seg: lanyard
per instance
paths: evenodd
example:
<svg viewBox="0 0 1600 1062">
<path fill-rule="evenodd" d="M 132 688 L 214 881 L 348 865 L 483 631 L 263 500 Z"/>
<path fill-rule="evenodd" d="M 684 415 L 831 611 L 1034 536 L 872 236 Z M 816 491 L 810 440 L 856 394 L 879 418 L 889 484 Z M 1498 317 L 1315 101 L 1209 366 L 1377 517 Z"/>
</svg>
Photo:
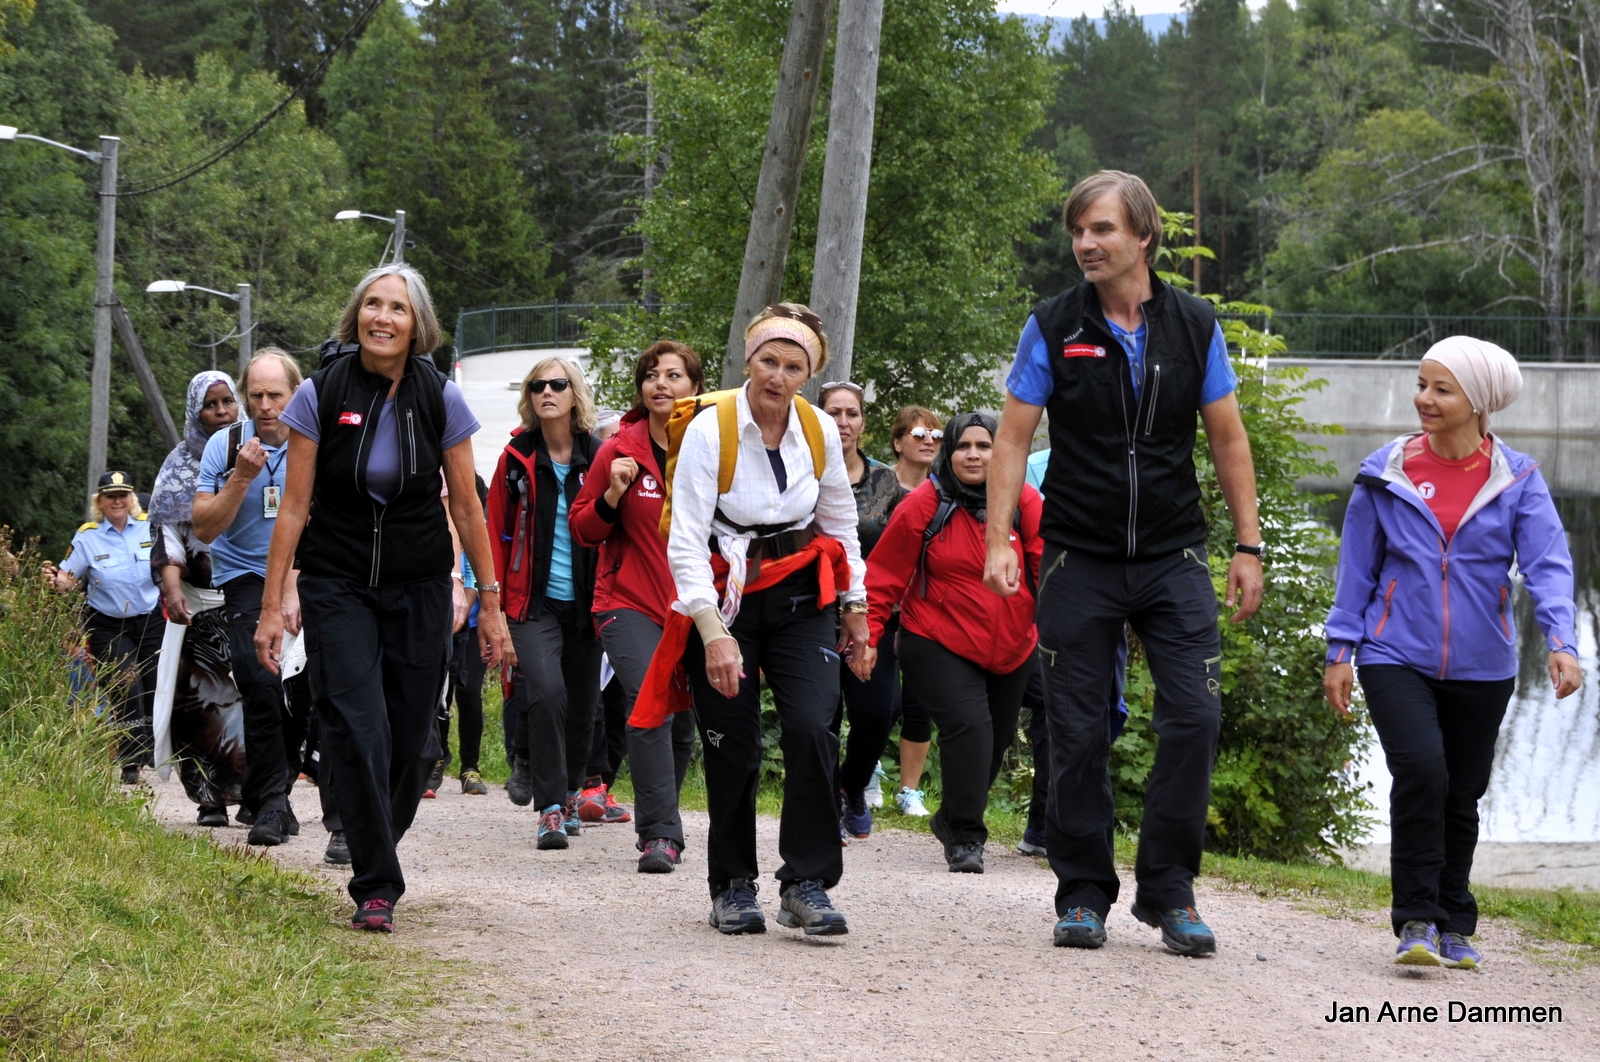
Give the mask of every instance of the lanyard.
<svg viewBox="0 0 1600 1062">
<path fill-rule="evenodd" d="M 273 465 L 269 456 L 265 461 L 267 473 L 269 477 L 269 484 L 275 484 L 278 471 L 282 467 L 287 455 L 286 448 L 279 453 L 277 465 Z"/>
</svg>

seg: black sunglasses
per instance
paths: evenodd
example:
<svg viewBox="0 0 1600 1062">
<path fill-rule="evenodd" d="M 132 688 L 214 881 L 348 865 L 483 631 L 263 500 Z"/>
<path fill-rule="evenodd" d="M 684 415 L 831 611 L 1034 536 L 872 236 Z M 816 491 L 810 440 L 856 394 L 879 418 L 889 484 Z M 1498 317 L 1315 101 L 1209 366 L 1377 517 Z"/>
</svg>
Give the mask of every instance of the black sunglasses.
<svg viewBox="0 0 1600 1062">
<path fill-rule="evenodd" d="M 553 379 L 534 379 L 527 382 L 527 391 L 532 394 L 542 394 L 547 384 L 554 393 L 558 394 L 566 391 L 570 385 L 571 381 L 565 378 L 557 378 Z"/>
</svg>

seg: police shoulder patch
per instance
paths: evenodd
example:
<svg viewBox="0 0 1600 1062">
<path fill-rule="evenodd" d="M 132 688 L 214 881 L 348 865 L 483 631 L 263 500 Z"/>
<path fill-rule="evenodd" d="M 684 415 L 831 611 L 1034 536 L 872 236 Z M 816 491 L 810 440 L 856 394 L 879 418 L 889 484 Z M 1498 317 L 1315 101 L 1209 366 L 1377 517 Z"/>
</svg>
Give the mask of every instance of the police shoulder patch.
<svg viewBox="0 0 1600 1062">
<path fill-rule="evenodd" d="M 79 533 L 96 528 L 99 524 L 95 521 L 88 521 L 79 526 L 77 532 Z"/>
<path fill-rule="evenodd" d="M 134 520 L 144 521 L 148 521 L 149 517 L 147 513 L 142 512 L 134 516 Z"/>
</svg>

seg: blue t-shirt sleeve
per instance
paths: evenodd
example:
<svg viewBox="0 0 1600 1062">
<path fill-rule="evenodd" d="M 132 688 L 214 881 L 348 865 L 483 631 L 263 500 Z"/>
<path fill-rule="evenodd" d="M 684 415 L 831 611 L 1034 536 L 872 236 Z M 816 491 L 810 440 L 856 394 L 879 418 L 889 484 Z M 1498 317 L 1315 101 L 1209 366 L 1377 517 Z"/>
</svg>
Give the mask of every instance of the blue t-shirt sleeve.
<svg viewBox="0 0 1600 1062">
<path fill-rule="evenodd" d="M 1238 381 L 1230 361 L 1223 333 L 1219 323 L 1214 328 L 1214 332 L 1208 352 L 1206 369 L 1201 391 L 1201 406 L 1207 405 L 1222 398 L 1236 390 Z"/>
<path fill-rule="evenodd" d="M 320 443 L 320 434 L 316 385 L 308 379 L 298 388 L 285 409 L 279 416 L 282 421 L 314 443 Z"/>
<path fill-rule="evenodd" d="M 464 394 L 454 381 L 447 380 L 444 386 L 443 393 L 446 415 L 446 422 L 441 444 L 442 449 L 447 450 L 473 435 L 481 426 L 468 407 Z"/>
<path fill-rule="evenodd" d="M 1030 315 L 1019 340 L 1015 360 L 1006 382 L 1007 391 L 1021 402 L 1044 407 L 1054 390 L 1054 382 L 1047 348 L 1036 318 Z"/>
<path fill-rule="evenodd" d="M 225 472 L 229 431 L 219 429 L 208 439 L 201 458 L 200 472 L 196 481 L 196 491 L 215 494 L 220 492 L 225 483 L 223 476 Z"/>
</svg>

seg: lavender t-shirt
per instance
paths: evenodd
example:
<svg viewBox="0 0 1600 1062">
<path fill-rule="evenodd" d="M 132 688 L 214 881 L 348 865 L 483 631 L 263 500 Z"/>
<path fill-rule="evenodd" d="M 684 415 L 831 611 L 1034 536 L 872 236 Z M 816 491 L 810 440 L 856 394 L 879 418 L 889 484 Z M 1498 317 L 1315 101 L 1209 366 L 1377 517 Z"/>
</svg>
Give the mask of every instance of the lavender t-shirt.
<svg viewBox="0 0 1600 1062">
<path fill-rule="evenodd" d="M 399 490 L 402 479 L 398 419 L 394 414 L 394 398 L 385 401 L 374 429 L 375 434 L 367 465 L 367 488 L 369 495 L 380 504 L 386 504 Z M 442 393 L 445 409 L 445 427 L 440 449 L 447 450 L 473 435 L 481 426 L 468 407 L 463 393 L 455 382 L 446 380 Z M 315 383 L 307 380 L 296 392 L 281 416 L 283 422 L 315 443 L 321 443 Z"/>
</svg>

